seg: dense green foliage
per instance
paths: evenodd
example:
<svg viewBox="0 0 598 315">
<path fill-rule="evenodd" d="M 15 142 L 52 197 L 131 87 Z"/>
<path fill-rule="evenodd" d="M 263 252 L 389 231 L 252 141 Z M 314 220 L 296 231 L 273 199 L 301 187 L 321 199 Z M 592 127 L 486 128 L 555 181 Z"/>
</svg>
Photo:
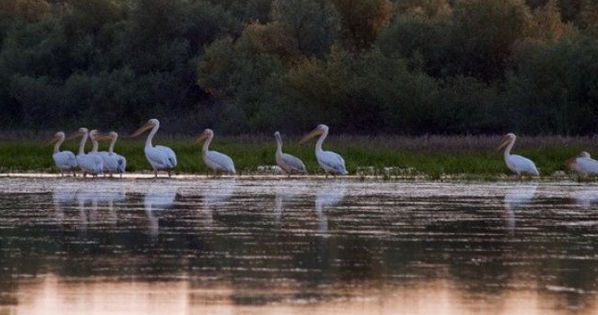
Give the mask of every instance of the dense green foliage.
<svg viewBox="0 0 598 315">
<path fill-rule="evenodd" d="M 3 128 L 46 129 L 88 126 L 93 128 L 130 130 L 150 117 L 158 117 L 167 131 L 191 133 L 208 126 L 225 133 L 271 132 L 274 128 L 297 134 L 325 122 L 337 133 L 436 134 L 522 132 L 530 134 L 589 134 L 598 131 L 598 70 L 598 2 L 591 0 L 172 0 L 3 0 L 0 4 L 0 122 Z"/>
</svg>

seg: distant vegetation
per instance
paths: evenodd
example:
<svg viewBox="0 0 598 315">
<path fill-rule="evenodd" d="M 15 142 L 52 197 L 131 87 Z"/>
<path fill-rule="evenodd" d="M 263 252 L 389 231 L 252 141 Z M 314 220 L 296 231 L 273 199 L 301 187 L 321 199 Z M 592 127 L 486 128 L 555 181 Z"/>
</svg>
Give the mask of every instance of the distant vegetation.
<svg viewBox="0 0 598 315">
<path fill-rule="evenodd" d="M 279 129 L 287 133 L 299 133 L 313 128 L 317 123 L 328 123 L 333 133 L 427 134 L 500 133 L 508 130 L 528 134 L 590 134 L 598 131 L 598 2 L 594 0 L 188 0 L 0 0 L 0 129 L 68 129 L 84 125 L 92 128 L 130 130 L 151 117 L 160 118 L 165 131 L 195 133 L 208 126 L 228 134 L 268 132 Z"/>
</svg>

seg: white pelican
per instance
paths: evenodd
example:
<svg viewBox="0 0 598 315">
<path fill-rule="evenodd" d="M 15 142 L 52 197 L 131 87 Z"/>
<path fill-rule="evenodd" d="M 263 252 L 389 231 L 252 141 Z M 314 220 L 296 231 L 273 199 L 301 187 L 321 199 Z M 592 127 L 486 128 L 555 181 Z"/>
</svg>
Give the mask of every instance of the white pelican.
<svg viewBox="0 0 598 315">
<path fill-rule="evenodd" d="M 277 130 L 274 134 L 277 143 L 277 147 L 275 155 L 276 163 L 283 171 L 289 175 L 294 174 L 304 174 L 307 172 L 304 163 L 298 158 L 292 155 L 288 154 L 282 152 L 282 142 L 280 133 Z"/>
<path fill-rule="evenodd" d="M 111 140 L 108 152 L 104 151 L 100 152 L 103 159 L 104 167 L 104 172 L 109 172 L 110 176 L 114 173 L 119 173 L 121 178 L 126 168 L 126 159 L 125 157 L 114 152 L 114 146 L 118 138 L 118 134 L 116 132 L 112 131 L 106 135 L 101 136 L 98 140 Z"/>
<path fill-rule="evenodd" d="M 504 136 L 501 143 L 497 149 L 498 151 L 505 147 L 504 155 L 504 159 L 507 167 L 512 171 L 521 177 L 522 174 L 524 173 L 535 176 L 540 175 L 533 161 L 520 155 L 510 154 L 510 152 L 516 140 L 516 136 L 512 133 L 508 133 L 508 134 Z"/>
<path fill-rule="evenodd" d="M 171 170 L 177 165 L 177 160 L 176 155 L 173 150 L 168 147 L 159 145 L 155 146 L 152 145 L 152 140 L 159 128 L 160 124 L 157 119 L 150 119 L 148 122 L 131 135 L 131 137 L 135 137 L 141 134 L 150 128 L 151 130 L 146 140 L 144 151 L 147 159 L 154 171 L 155 176 L 156 178 L 159 170 L 166 170 L 170 178 L 171 174 Z"/>
<path fill-rule="evenodd" d="M 84 178 L 88 173 L 94 175 L 101 174 L 103 170 L 103 162 L 100 156 L 96 154 L 91 153 L 85 154 L 84 150 L 85 146 L 89 133 L 87 128 L 80 128 L 76 133 L 72 135 L 69 139 L 73 139 L 81 137 L 81 140 L 78 153 L 76 157 L 78 166 L 82 170 Z"/>
<path fill-rule="evenodd" d="M 574 171 L 584 176 L 593 175 L 598 175 L 598 161 L 591 158 L 591 156 L 588 152 L 582 151 L 577 157 L 567 160 L 567 165 Z"/>
<path fill-rule="evenodd" d="M 345 162 L 343 158 L 338 154 L 334 152 L 330 151 L 326 151 L 322 150 L 322 145 L 324 141 L 328 134 L 329 128 L 325 124 L 320 124 L 311 132 L 304 137 L 299 143 L 303 143 L 319 135 L 320 136 L 316 144 L 315 153 L 318 163 L 324 170 L 328 174 L 334 174 L 347 175 L 348 173 L 345 166 Z"/>
<path fill-rule="evenodd" d="M 203 144 L 202 151 L 202 158 L 206 165 L 215 171 L 215 173 L 221 172 L 225 172 L 231 174 L 236 174 L 235 166 L 232 159 L 228 156 L 219 152 L 215 151 L 209 151 L 209 146 L 214 136 L 214 132 L 210 129 L 205 129 L 201 135 L 197 138 L 196 143 L 199 143 L 205 140 Z"/>
<path fill-rule="evenodd" d="M 74 154 L 70 151 L 59 151 L 61 145 L 65 139 L 65 133 L 59 130 L 49 142 L 49 144 L 54 143 L 54 150 L 52 156 L 56 166 L 60 171 L 61 176 L 64 176 L 64 172 L 72 171 L 74 176 L 76 176 L 75 170 L 77 166 L 77 160 Z"/>
</svg>

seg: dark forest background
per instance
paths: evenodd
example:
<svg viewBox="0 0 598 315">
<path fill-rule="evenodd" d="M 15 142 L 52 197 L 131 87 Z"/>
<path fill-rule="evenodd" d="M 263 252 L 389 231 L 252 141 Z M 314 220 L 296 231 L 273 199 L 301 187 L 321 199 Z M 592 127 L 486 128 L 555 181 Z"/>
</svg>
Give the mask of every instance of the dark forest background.
<svg viewBox="0 0 598 315">
<path fill-rule="evenodd" d="M 168 132 L 196 131 L 209 126 L 227 134 L 270 132 L 274 129 L 295 133 L 310 129 L 319 123 L 328 123 L 336 133 L 442 134 L 519 132 L 529 134 L 586 134 L 598 132 L 598 1 L 586 0 L 234 0 L 0 0 L 0 129 L 26 129 L 41 130 L 85 126 L 119 130 L 133 128 L 151 117 L 158 117 Z"/>
</svg>

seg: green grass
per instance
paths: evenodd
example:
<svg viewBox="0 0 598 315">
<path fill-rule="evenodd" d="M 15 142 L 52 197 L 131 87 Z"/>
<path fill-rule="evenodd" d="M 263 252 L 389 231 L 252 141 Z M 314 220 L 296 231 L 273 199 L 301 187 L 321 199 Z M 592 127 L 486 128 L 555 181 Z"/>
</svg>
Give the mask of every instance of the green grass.
<svg viewBox="0 0 598 315">
<path fill-rule="evenodd" d="M 423 175 L 429 178 L 436 179 L 446 176 L 458 176 L 463 178 L 491 179 L 511 174 L 504 164 L 502 153 L 494 150 L 499 141 L 498 137 L 473 136 L 451 137 L 434 136 L 430 137 L 400 137 L 388 136 L 374 137 L 340 136 L 331 138 L 325 142 L 325 149 L 335 151 L 344 157 L 350 174 L 355 174 L 358 167 L 374 167 L 376 175 L 384 175 L 383 167 L 394 167 L 413 170 L 387 174 L 385 178 L 417 176 Z M 564 161 L 576 155 L 582 150 L 598 153 L 598 141 L 592 138 L 550 137 L 521 138 L 516 145 L 513 153 L 521 154 L 533 160 L 543 176 L 549 176 L 559 170 L 566 170 Z M 217 136 L 210 148 L 232 156 L 239 174 L 254 173 L 259 165 L 273 165 L 275 146 L 273 137 L 251 136 L 221 137 Z M 56 172 L 51 155 L 53 146 L 47 145 L 41 139 L 24 141 L 12 140 L 0 140 L 0 172 Z M 200 158 L 201 146 L 193 144 L 192 137 L 169 137 L 163 136 L 157 138 L 153 143 L 170 146 L 177 154 L 179 163 L 176 173 L 206 174 L 210 172 Z M 118 141 L 115 151 L 127 157 L 127 172 L 143 172 L 151 169 L 143 153 L 144 139 L 124 139 Z M 298 146 L 296 138 L 285 138 L 284 151 L 295 155 L 304 161 L 310 174 L 322 174 L 314 155 L 314 142 Z M 77 141 L 66 142 L 62 149 L 77 152 Z M 102 144 L 99 150 L 107 150 L 107 144 Z"/>
</svg>

